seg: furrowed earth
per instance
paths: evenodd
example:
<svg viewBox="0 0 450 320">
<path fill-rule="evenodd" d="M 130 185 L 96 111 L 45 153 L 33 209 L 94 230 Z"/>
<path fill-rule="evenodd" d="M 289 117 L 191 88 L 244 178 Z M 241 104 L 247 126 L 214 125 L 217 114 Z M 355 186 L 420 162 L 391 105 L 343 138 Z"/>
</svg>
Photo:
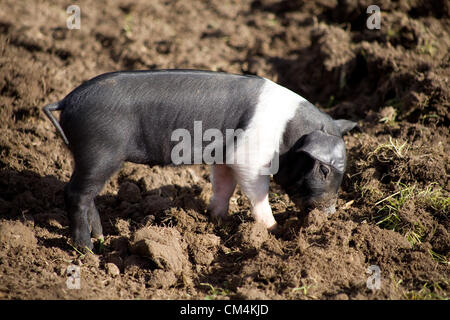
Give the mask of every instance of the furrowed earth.
<svg viewBox="0 0 450 320">
<path fill-rule="evenodd" d="M 228 0 L 196 1 L 76 1 L 81 11 L 80 29 L 67 29 L 67 1 L 29 1 L 3 0 L 0 14 L 0 299 L 449 299 L 449 191 L 450 9 L 448 1 L 368 1 L 358 0 L 336 1 Z M 270 203 L 283 232 L 274 236 L 252 220 L 248 201 L 238 187 L 231 200 L 229 223 L 213 223 L 206 214 L 206 206 L 212 194 L 208 166 L 154 167 L 126 163 L 107 184 L 95 201 L 103 223 L 105 242 L 96 244 L 93 254 L 83 254 L 72 248 L 62 190 L 74 167 L 71 155 L 51 123 L 42 112 L 43 105 L 58 101 L 83 82 L 101 73 L 120 70 L 194 68 L 264 76 L 298 93 L 334 117 L 358 121 L 360 128 L 345 136 L 348 153 L 348 166 L 341 189 L 336 213 L 328 217 L 319 211 L 300 212 L 276 184 L 271 184 Z M 381 8 L 381 29 L 366 28 L 366 8 L 373 3 Z M 69 289 L 67 269 L 71 264 L 80 268 L 81 289 Z M 380 273 L 378 290 L 369 284 L 376 284 L 370 266 L 377 266 Z"/>
</svg>

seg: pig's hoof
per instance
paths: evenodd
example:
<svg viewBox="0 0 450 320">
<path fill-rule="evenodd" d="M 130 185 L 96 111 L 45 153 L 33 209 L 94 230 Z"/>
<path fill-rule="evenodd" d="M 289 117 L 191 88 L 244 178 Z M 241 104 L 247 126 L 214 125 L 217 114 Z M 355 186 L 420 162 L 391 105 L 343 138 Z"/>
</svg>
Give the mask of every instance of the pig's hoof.
<svg viewBox="0 0 450 320">
<path fill-rule="evenodd" d="M 209 205 L 207 209 L 207 214 L 213 222 L 217 224 L 221 224 L 229 220 L 230 220 L 230 214 L 229 216 L 227 212 L 223 213 L 224 212 L 216 212 L 219 211 L 214 209 L 213 210 L 212 205 Z"/>
<path fill-rule="evenodd" d="M 268 227 L 268 231 L 276 236 L 280 236 L 282 234 L 283 228 L 277 223 L 275 224 L 269 228 Z"/>
<path fill-rule="evenodd" d="M 218 225 L 222 225 L 227 224 L 230 220 L 230 216 L 226 215 L 210 215 L 210 218 L 214 223 Z"/>
<path fill-rule="evenodd" d="M 93 238 L 100 241 L 100 242 L 104 242 L 104 238 L 103 234 L 97 234 L 99 235 L 93 234 L 92 233 L 92 238 Z"/>
<path fill-rule="evenodd" d="M 90 252 L 92 253 L 93 248 L 94 250 L 94 246 L 91 240 L 89 238 L 89 241 L 81 241 L 77 240 L 73 241 L 69 241 L 69 245 L 71 246 L 77 251 L 83 254 L 86 253 Z"/>
<path fill-rule="evenodd" d="M 230 220 L 230 215 L 226 214 L 226 215 L 219 214 L 215 214 L 211 212 L 209 212 L 209 216 L 211 221 L 217 225 L 224 225 L 228 223 L 231 219 Z"/>
</svg>

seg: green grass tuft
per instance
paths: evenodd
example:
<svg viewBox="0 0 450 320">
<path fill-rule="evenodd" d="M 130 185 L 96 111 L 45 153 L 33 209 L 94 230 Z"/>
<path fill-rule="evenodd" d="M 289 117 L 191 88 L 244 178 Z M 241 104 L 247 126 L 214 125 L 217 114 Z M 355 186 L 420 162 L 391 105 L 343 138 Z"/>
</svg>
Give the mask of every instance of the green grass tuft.
<svg viewBox="0 0 450 320">
<path fill-rule="evenodd" d="M 414 300 L 448 300 L 448 297 L 445 291 L 441 286 L 441 284 L 437 283 L 425 283 L 421 289 L 417 291 L 413 290 L 405 293 L 404 294 L 405 299 Z M 444 281 L 444 285 L 448 287 L 448 281 Z"/>
<path fill-rule="evenodd" d="M 375 203 L 375 206 L 382 204 L 381 208 L 377 212 L 379 215 L 375 217 L 376 221 L 376 224 L 383 228 L 399 232 L 401 232 L 404 224 L 399 215 L 400 210 L 408 200 L 412 198 L 414 192 L 415 186 L 410 187 L 400 182 L 398 184 L 400 190 L 389 196 Z"/>
<path fill-rule="evenodd" d="M 436 183 L 432 183 L 427 186 L 424 190 L 418 193 L 418 198 L 421 203 L 433 209 L 435 213 L 440 214 L 444 216 L 448 216 L 449 212 L 450 204 L 450 197 L 448 193 L 447 193 L 440 187 Z"/>
<path fill-rule="evenodd" d="M 450 265 L 450 261 L 449 260 L 446 256 L 439 254 L 435 252 L 431 249 L 428 250 L 428 251 L 434 260 L 438 262 L 439 263 Z"/>
<path fill-rule="evenodd" d="M 426 234 L 426 230 L 420 223 L 416 223 L 412 228 L 413 229 L 408 230 L 405 235 L 408 241 L 412 246 L 413 247 L 418 244 L 422 243 L 422 241 Z"/>
<path fill-rule="evenodd" d="M 206 297 L 205 295 L 205 300 L 215 300 L 220 296 L 228 296 L 230 293 L 230 291 L 226 289 L 220 288 L 214 288 L 214 286 L 209 283 L 200 283 L 201 286 L 204 286 L 209 287 L 209 293 Z"/>
</svg>

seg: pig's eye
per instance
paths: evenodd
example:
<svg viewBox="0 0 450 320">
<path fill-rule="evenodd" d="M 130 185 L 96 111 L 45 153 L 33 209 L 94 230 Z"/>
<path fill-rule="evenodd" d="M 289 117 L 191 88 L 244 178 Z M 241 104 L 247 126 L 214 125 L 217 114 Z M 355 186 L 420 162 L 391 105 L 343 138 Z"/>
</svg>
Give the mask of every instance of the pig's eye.
<svg viewBox="0 0 450 320">
<path fill-rule="evenodd" d="M 319 170 L 320 168 L 320 172 L 324 175 L 323 176 L 326 178 L 330 172 L 330 169 L 323 165 L 320 165 Z"/>
</svg>

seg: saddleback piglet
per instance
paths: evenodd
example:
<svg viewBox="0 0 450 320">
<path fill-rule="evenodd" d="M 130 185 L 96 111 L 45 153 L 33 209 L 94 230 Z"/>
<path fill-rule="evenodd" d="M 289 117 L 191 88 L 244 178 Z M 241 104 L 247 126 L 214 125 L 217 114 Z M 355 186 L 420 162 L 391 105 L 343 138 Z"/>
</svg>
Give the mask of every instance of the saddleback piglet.
<svg viewBox="0 0 450 320">
<path fill-rule="evenodd" d="M 160 70 L 115 72 L 100 75 L 80 85 L 59 102 L 45 106 L 43 110 L 55 126 L 72 152 L 75 164 L 72 176 L 64 191 L 72 235 L 75 246 L 93 248 L 91 237 L 102 238 L 102 228 L 99 215 L 93 200 L 102 189 L 105 183 L 121 166 L 124 161 L 151 165 L 165 165 L 206 163 L 211 165 L 211 178 L 213 193 L 208 209 L 214 218 L 227 218 L 229 201 L 238 182 L 250 201 L 254 219 L 273 231 L 277 227 L 268 199 L 270 177 L 284 189 L 296 205 L 303 209 L 318 208 L 328 213 L 334 212 L 338 192 L 346 166 L 346 151 L 342 135 L 355 127 L 356 123 L 346 120 L 334 120 L 299 95 L 265 78 L 254 76 L 190 70 Z M 59 123 L 50 112 L 61 110 Z"/>
</svg>

